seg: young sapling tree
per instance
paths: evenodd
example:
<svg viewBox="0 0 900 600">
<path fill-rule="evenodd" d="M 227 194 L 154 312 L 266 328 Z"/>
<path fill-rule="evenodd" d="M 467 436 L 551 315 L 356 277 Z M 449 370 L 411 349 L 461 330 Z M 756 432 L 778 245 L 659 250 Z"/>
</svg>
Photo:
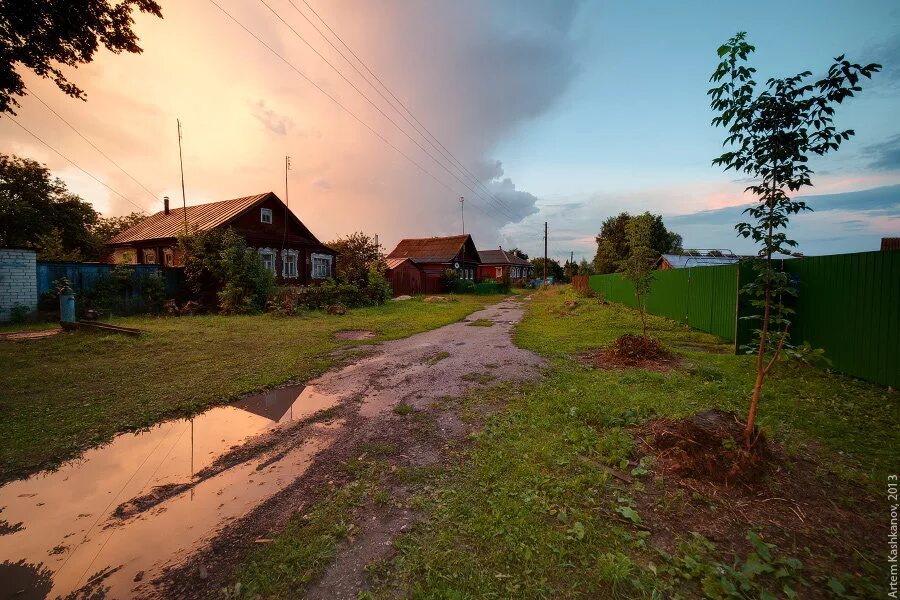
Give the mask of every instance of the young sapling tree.
<svg viewBox="0 0 900 600">
<path fill-rule="evenodd" d="M 788 194 L 811 185 L 812 171 L 807 163 L 810 155 L 823 155 L 835 150 L 855 133 L 852 129 L 838 131 L 834 125 L 835 106 L 862 90 L 858 83 L 881 69 L 879 64 L 860 65 L 849 62 L 842 55 L 836 58 L 824 77 L 816 80 L 809 71 L 783 78 L 771 78 L 758 90 L 754 67 L 747 66 L 748 56 L 755 50 L 741 31 L 718 49 L 720 62 L 709 80 L 716 86 L 708 91 L 712 108 L 717 114 L 711 125 L 725 127 L 729 133 L 723 144 L 729 150 L 712 161 L 714 165 L 744 173 L 752 177 L 756 183 L 745 188 L 756 197 L 754 205 L 742 211 L 749 219 L 736 225 L 738 235 L 752 240 L 759 250 L 752 266 L 756 277 L 741 289 L 758 314 L 747 317 L 760 321 L 748 353 L 756 352 L 756 377 L 743 438 L 748 448 L 754 444 L 753 433 L 763 382 L 788 345 L 792 311 L 785 304 L 786 297 L 797 294 L 788 274 L 779 268 L 772 256 L 792 253 L 797 244 L 787 233 L 790 217 L 811 207 Z"/>
<path fill-rule="evenodd" d="M 652 246 L 652 236 L 653 216 L 647 213 L 630 218 L 625 228 L 629 251 L 621 265 L 624 277 L 634 285 L 637 307 L 640 314 L 643 336 L 647 339 L 647 330 L 645 308 L 646 298 L 650 291 L 652 285 L 654 265 L 658 257 Z"/>
</svg>

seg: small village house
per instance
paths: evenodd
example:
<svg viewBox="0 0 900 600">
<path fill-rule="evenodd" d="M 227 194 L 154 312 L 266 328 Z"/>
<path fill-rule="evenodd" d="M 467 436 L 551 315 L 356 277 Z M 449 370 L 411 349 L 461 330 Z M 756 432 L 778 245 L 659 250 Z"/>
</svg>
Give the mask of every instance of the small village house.
<svg viewBox="0 0 900 600">
<path fill-rule="evenodd" d="M 320 242 L 273 192 L 187 207 L 185 224 L 185 208 L 170 208 L 167 198 L 163 210 L 146 218 L 139 223 L 113 237 L 107 244 L 110 251 L 106 262 L 137 264 L 161 264 L 167 266 L 182 266 L 183 259 L 178 248 L 178 236 L 183 235 L 186 229 L 192 232 L 204 232 L 219 228 L 231 228 L 246 240 L 247 244 L 258 252 L 262 262 L 276 277 L 277 281 L 288 284 L 304 285 L 334 277 L 336 252 Z"/>
<path fill-rule="evenodd" d="M 533 267 L 531 263 L 515 254 L 505 251 L 500 247 L 496 250 L 478 250 L 481 263 L 478 268 L 478 281 L 492 279 L 499 282 L 504 281 L 507 276 L 512 283 L 519 283 L 532 277 L 533 273 Z"/>
<path fill-rule="evenodd" d="M 409 239 L 403 239 L 386 258 L 387 270 L 387 277 L 391 281 L 395 296 L 406 294 L 410 295 L 439 293 L 444 291 L 443 273 L 447 270 L 453 270 L 457 272 L 460 279 L 475 281 L 480 263 L 479 254 L 470 235 Z"/>
</svg>

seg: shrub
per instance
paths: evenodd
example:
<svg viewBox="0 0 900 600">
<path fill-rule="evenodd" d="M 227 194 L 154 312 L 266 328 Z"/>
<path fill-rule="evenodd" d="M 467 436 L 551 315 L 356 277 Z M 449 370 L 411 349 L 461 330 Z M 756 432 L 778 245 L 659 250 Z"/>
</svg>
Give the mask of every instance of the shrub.
<svg viewBox="0 0 900 600">
<path fill-rule="evenodd" d="M 298 292 L 292 287 L 281 286 L 275 288 L 268 301 L 266 307 L 267 311 L 283 316 L 290 316 L 296 314 L 298 307 Z"/>
<path fill-rule="evenodd" d="M 143 296 L 147 310 L 155 314 L 160 312 L 166 299 L 166 285 L 164 277 L 156 272 L 147 277 L 143 283 Z"/>
<path fill-rule="evenodd" d="M 312 310 L 319 309 L 338 304 L 351 308 L 383 304 L 392 297 L 392 289 L 389 282 L 377 268 L 373 267 L 368 274 L 368 284 L 364 287 L 349 283 L 342 283 L 329 279 L 319 285 L 303 287 L 293 295 L 297 306 Z M 274 305 L 279 304 L 283 300 L 275 299 Z M 270 310 L 279 310 L 271 305 Z"/>
<path fill-rule="evenodd" d="M 377 265 L 370 268 L 368 274 L 368 286 L 366 291 L 370 304 L 383 304 L 392 298 L 393 292 L 392 286 L 389 280 L 384 276 L 383 270 Z"/>
<path fill-rule="evenodd" d="M 243 239 L 231 229 L 195 233 L 181 238 L 179 242 L 185 256 L 185 276 L 190 289 L 201 302 L 208 305 L 216 305 L 224 314 L 235 314 L 263 310 L 274 286 L 274 276 L 262 264 L 256 252 L 248 247 Z"/>
<path fill-rule="evenodd" d="M 17 303 L 10 308 L 9 315 L 9 323 L 24 323 L 27 319 L 28 316 L 31 311 L 29 307 Z"/>
</svg>

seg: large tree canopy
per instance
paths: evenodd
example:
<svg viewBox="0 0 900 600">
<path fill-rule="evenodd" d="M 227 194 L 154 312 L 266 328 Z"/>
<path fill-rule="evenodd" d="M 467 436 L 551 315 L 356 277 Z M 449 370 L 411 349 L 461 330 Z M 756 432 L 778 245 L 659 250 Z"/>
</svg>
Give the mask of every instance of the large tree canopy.
<svg viewBox="0 0 900 600">
<path fill-rule="evenodd" d="M 364 287 L 368 284 L 369 271 L 373 268 L 379 268 L 383 271 L 383 263 L 384 255 L 381 251 L 381 247 L 375 239 L 361 232 L 357 232 L 327 243 L 327 245 L 341 254 L 336 264 L 337 279 L 343 282 L 355 284 Z"/>
<path fill-rule="evenodd" d="M 90 62 L 101 44 L 114 53 L 128 52 L 135 53 L 142 52 L 133 29 L 132 8 L 162 17 L 160 6 L 154 0 L 125 0 L 113 5 L 107 0 L 0 0 L 0 113 L 15 114 L 14 107 L 20 106 L 16 98 L 25 96 L 25 85 L 18 68 L 25 68 L 44 78 L 51 78 L 63 92 L 72 97 L 85 99 L 84 91 L 68 80 L 61 67 L 66 66 L 73 67 Z"/>
<path fill-rule="evenodd" d="M 89 203 L 69 191 L 61 180 L 53 177 L 47 167 L 30 159 L 0 154 L 0 246 L 27 247 L 36 249 L 43 260 L 97 260 L 103 255 L 105 242 L 114 235 L 145 217 L 142 213 L 133 213 L 125 217 L 102 218 Z"/>
<path fill-rule="evenodd" d="M 601 231 L 596 237 L 598 246 L 593 265 L 597 273 L 611 273 L 620 270 L 622 263 L 629 255 L 629 246 L 626 227 L 635 217 L 626 212 L 622 212 L 618 215 L 607 218 L 602 224 Z M 666 228 L 660 215 L 653 215 L 647 212 L 639 216 L 648 218 L 650 234 L 650 247 L 657 255 L 680 251 L 682 247 L 682 239 L 680 235 L 670 231 Z"/>
</svg>

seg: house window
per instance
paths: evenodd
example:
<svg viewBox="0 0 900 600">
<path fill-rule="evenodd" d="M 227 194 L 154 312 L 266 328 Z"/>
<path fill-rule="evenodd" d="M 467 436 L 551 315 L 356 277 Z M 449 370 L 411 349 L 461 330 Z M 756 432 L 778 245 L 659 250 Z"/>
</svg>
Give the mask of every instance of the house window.
<svg viewBox="0 0 900 600">
<path fill-rule="evenodd" d="M 267 248 L 262 248 L 258 250 L 262 264 L 267 270 L 271 271 L 274 276 L 276 273 L 275 260 L 276 254 L 275 250 Z"/>
<path fill-rule="evenodd" d="M 272 222 L 272 210 L 267 208 L 261 208 L 260 213 L 260 219 L 262 223 L 271 224 Z"/>
<path fill-rule="evenodd" d="M 287 278 L 294 278 L 298 277 L 298 257 L 299 251 L 295 250 L 288 250 L 282 250 L 282 277 Z"/>
<path fill-rule="evenodd" d="M 144 264 L 157 264 L 156 250 L 154 249 L 143 249 L 143 260 Z"/>
<path fill-rule="evenodd" d="M 502 279 L 503 277 L 503 268 L 501 267 L 496 267 L 495 270 L 495 275 L 497 279 Z"/>
<path fill-rule="evenodd" d="M 163 248 L 163 255 L 164 265 L 169 267 L 174 266 L 174 259 L 173 250 L 170 248 Z"/>
<path fill-rule="evenodd" d="M 312 254 L 311 260 L 312 266 L 312 278 L 317 279 L 323 279 L 331 277 L 331 266 L 332 258 L 330 255 L 320 254 Z"/>
</svg>

